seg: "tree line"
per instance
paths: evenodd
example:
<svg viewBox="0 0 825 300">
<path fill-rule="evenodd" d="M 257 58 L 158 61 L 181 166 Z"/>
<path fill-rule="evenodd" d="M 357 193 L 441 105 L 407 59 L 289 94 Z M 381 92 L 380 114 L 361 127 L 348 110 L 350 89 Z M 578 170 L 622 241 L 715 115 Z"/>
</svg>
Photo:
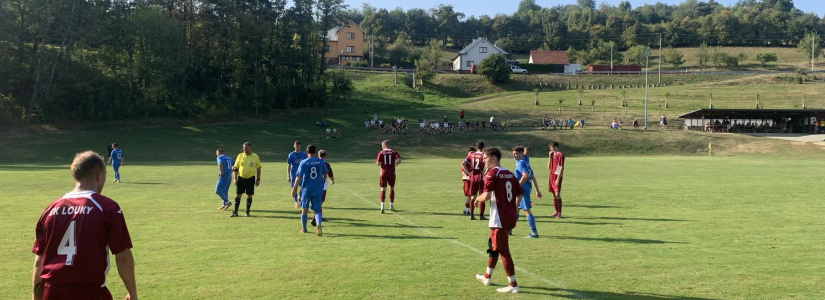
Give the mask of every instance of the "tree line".
<svg viewBox="0 0 825 300">
<path fill-rule="evenodd" d="M 348 9 L 341 0 L 7 0 L 0 2 L 0 79 L 0 126 L 34 122 L 82 121 L 87 122 L 165 118 L 213 119 L 264 114 L 273 110 L 306 107 L 324 107 L 343 98 L 353 87 L 347 78 L 335 72 L 328 72 L 323 57 L 326 30 L 352 19 L 375 41 L 376 61 L 428 70 L 442 66 L 441 50 L 466 47 L 475 37 L 485 37 L 513 54 L 538 49 L 567 49 L 572 60 L 584 63 L 608 62 L 611 48 L 630 54 L 630 59 L 646 46 L 657 45 L 660 35 L 664 47 L 709 46 L 775 46 L 800 47 L 809 32 L 825 32 L 825 21 L 814 14 L 798 11 L 791 0 L 743 0 L 728 8 L 712 1 L 687 0 L 679 5 L 651 4 L 634 8 L 626 0 L 618 5 L 596 4 L 594 0 L 579 0 L 576 5 L 541 7 L 533 0 L 521 0 L 513 14 L 468 16 L 445 4 L 429 9 L 387 9 L 368 6 Z"/>
</svg>

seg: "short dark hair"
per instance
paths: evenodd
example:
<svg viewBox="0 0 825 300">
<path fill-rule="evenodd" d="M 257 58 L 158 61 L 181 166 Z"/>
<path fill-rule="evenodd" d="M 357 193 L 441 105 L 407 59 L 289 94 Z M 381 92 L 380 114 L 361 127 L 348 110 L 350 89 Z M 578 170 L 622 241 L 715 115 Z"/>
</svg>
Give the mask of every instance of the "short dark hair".
<svg viewBox="0 0 825 300">
<path fill-rule="evenodd" d="M 501 158 L 501 153 L 499 149 L 494 147 L 493 148 L 489 148 L 484 150 L 484 154 L 487 156 L 495 156 L 500 162 Z"/>
<path fill-rule="evenodd" d="M 514 147 L 513 147 L 512 151 L 520 153 L 524 153 L 525 148 L 521 146 L 516 146 Z"/>
<path fill-rule="evenodd" d="M 112 147 L 116 147 L 114 148 L 118 147 L 118 144 L 117 143 L 112 143 Z"/>
<path fill-rule="evenodd" d="M 477 150 L 473 147 L 468 147 L 467 150 L 467 152 L 474 152 Z"/>
<path fill-rule="evenodd" d="M 478 141 L 476 144 L 476 148 L 479 150 L 483 150 L 485 146 L 484 142 L 482 141 Z"/>
<path fill-rule="evenodd" d="M 72 176 L 76 180 L 80 180 L 92 176 L 97 172 L 106 168 L 103 158 L 98 153 L 88 150 L 76 154 L 71 167 Z"/>
<path fill-rule="evenodd" d="M 307 146 L 306 150 L 307 154 L 315 154 L 316 152 L 316 146 L 311 144 Z"/>
<path fill-rule="evenodd" d="M 294 141 L 293 145 L 301 145 L 301 142 L 297 140 L 295 141 Z"/>
<path fill-rule="evenodd" d="M 322 158 L 326 157 L 327 152 L 323 149 L 318 151 L 318 156 Z"/>
<path fill-rule="evenodd" d="M 246 142 L 242 145 L 245 146 L 250 146 L 251 148 L 252 144 L 251 142 Z"/>
<path fill-rule="evenodd" d="M 557 148 L 559 147 L 559 143 L 557 142 L 552 142 L 551 145 L 551 147 L 555 147 Z"/>
<path fill-rule="evenodd" d="M 221 154 L 225 153 L 223 152 L 225 151 L 221 148 L 217 148 L 217 149 L 216 151 Z"/>
</svg>

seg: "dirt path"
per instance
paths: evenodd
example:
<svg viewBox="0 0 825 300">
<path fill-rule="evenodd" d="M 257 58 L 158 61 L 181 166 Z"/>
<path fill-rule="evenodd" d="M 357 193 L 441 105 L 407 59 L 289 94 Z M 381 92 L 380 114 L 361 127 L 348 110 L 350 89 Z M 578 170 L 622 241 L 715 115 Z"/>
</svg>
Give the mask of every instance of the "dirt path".
<svg viewBox="0 0 825 300">
<path fill-rule="evenodd" d="M 765 137 L 792 141 L 801 142 L 811 143 L 823 146 L 825 146 L 825 134 L 748 134 L 756 137 Z"/>
</svg>

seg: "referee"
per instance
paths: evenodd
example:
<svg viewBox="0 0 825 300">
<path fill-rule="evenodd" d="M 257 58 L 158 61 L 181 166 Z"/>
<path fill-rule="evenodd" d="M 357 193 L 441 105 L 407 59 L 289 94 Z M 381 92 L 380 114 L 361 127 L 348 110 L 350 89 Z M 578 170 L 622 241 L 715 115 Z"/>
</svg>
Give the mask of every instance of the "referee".
<svg viewBox="0 0 825 300">
<path fill-rule="evenodd" d="M 234 183 L 236 187 L 235 207 L 233 213 L 230 217 L 237 217 L 241 197 L 244 192 L 247 196 L 246 209 L 246 217 L 250 217 L 250 210 L 254 193 L 254 188 L 260 184 L 261 164 L 258 155 L 252 152 L 252 144 L 246 141 L 243 145 L 243 152 L 238 155 L 234 165 Z"/>
</svg>

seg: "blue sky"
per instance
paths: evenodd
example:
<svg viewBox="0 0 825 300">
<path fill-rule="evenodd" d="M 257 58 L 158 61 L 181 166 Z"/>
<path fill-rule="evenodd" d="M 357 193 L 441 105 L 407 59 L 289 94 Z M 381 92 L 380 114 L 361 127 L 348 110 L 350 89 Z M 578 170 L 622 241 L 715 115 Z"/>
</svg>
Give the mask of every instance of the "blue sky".
<svg viewBox="0 0 825 300">
<path fill-rule="evenodd" d="M 474 15 L 478 16 L 486 14 L 492 16 L 500 13 L 511 14 L 517 10 L 519 0 L 421 0 L 409 1 L 387 0 L 345 0 L 345 4 L 355 8 L 360 8 L 363 3 L 368 3 L 373 6 L 379 8 L 384 8 L 391 10 L 399 6 L 406 10 L 412 8 L 420 8 L 427 9 L 435 7 L 442 3 L 453 5 L 456 11 L 465 13 L 466 16 Z M 822 18 L 825 13 L 825 6 L 821 0 L 795 0 L 794 3 L 796 7 L 804 12 L 813 12 Z M 536 0 L 537 4 L 543 7 L 549 7 L 560 5 L 575 4 L 577 0 Z M 643 4 L 661 2 L 669 4 L 677 4 L 685 1 L 683 0 L 629 0 L 634 8 Z M 716 2 L 726 6 L 733 6 L 738 0 L 716 0 Z M 608 0 L 604 1 L 596 0 L 597 6 L 602 3 L 608 3 L 614 5 L 618 4 L 621 0 Z"/>
</svg>

